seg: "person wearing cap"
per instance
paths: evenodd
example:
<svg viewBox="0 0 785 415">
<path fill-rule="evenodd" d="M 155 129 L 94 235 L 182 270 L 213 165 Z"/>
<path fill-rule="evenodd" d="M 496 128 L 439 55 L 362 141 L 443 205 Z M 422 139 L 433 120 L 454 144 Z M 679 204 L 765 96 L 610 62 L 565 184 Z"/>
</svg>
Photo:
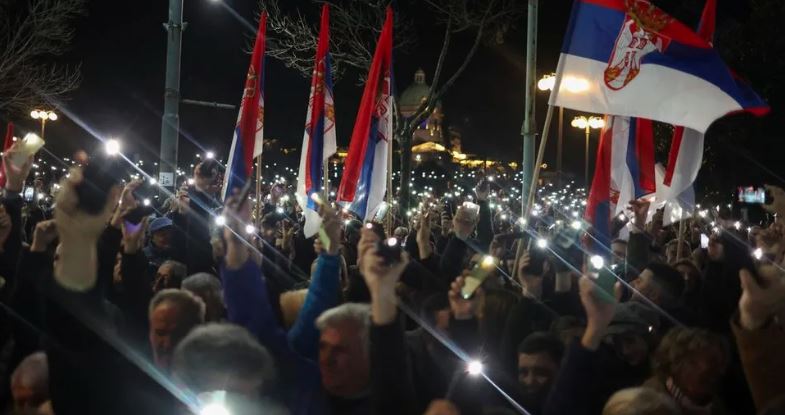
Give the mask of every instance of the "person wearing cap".
<svg viewBox="0 0 785 415">
<path fill-rule="evenodd" d="M 151 221 L 149 227 L 150 239 L 143 251 L 151 268 L 157 269 L 164 262 L 172 257 L 171 246 L 172 227 L 173 225 L 172 220 L 166 217 L 160 217 Z"/>
</svg>

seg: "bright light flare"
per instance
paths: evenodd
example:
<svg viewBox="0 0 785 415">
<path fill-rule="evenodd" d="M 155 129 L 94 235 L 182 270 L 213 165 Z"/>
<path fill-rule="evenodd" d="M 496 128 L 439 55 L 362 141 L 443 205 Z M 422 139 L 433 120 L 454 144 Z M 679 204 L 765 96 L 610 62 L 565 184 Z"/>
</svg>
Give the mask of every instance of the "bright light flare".
<svg viewBox="0 0 785 415">
<path fill-rule="evenodd" d="M 256 229 L 253 225 L 249 224 L 248 223 L 245 227 L 245 232 L 250 235 L 256 233 Z"/>
<path fill-rule="evenodd" d="M 218 226 L 224 226 L 226 223 L 226 218 L 223 216 L 217 216 L 215 219 L 215 224 Z"/>
<path fill-rule="evenodd" d="M 590 262 L 592 266 L 595 270 L 599 270 L 603 268 L 604 266 L 604 260 L 603 256 L 595 255 L 590 258 Z"/>
<path fill-rule="evenodd" d="M 484 369 L 482 362 L 481 362 L 477 360 L 473 360 L 467 363 L 467 370 L 468 374 L 474 376 L 478 376 L 482 374 Z"/>
<path fill-rule="evenodd" d="M 763 252 L 761 248 L 755 248 L 757 249 L 753 250 L 752 254 L 755 259 L 760 260 L 763 256 Z"/>
<path fill-rule="evenodd" d="M 537 247 L 541 249 L 545 249 L 548 245 L 548 241 L 546 240 L 547 239 L 541 238 L 537 240 L 536 245 Z"/>
<path fill-rule="evenodd" d="M 119 154 L 121 150 L 121 146 L 120 141 L 116 139 L 111 138 L 106 140 L 105 145 L 105 152 L 110 156 L 115 156 Z"/>
</svg>

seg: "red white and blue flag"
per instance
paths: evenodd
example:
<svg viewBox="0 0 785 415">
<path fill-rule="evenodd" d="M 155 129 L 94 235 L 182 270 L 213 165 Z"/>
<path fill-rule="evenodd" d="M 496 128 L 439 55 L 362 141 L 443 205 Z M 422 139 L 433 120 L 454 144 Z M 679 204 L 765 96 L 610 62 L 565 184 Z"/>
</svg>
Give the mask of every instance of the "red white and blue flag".
<svg viewBox="0 0 785 415">
<path fill-rule="evenodd" d="M 313 72 L 299 170 L 296 197 L 303 211 L 305 219 L 304 233 L 307 238 L 317 233 L 322 220 L 318 214 L 318 207 L 312 198 L 312 194 L 317 194 L 321 191 L 325 178 L 324 162 L 336 152 L 336 140 L 333 96 L 329 48 L 329 6 L 324 3 L 322 10 L 320 31 Z"/>
<path fill-rule="evenodd" d="M 393 100 L 391 90 L 393 31 L 393 12 L 388 6 L 385 23 L 378 41 L 365 86 L 354 128 L 337 199 L 364 220 L 371 218 L 382 205 L 387 185 L 388 157 L 393 137 L 393 126 L 392 122 Z"/>
<path fill-rule="evenodd" d="M 264 75 L 265 37 L 267 13 L 263 11 L 259 20 L 259 26 L 247 75 L 236 126 L 234 132 L 224 179 L 222 194 L 224 200 L 233 190 L 242 188 L 252 176 L 254 158 L 262 154 L 263 144 L 264 96 Z"/>
<path fill-rule="evenodd" d="M 652 205 L 651 210 L 665 207 L 663 222 L 665 226 L 691 216 L 694 209 L 694 191 L 692 187 L 701 167 L 704 147 L 704 134 L 692 129 L 681 126 L 676 126 L 672 137 L 670 150 L 666 169 L 662 180 L 658 181 L 656 203 Z M 709 43 L 713 44 L 716 16 L 716 0 L 707 0 L 701 18 L 698 28 L 698 35 Z"/>
<path fill-rule="evenodd" d="M 602 246 L 609 246 L 611 239 L 611 218 L 621 213 L 630 201 L 655 193 L 655 180 L 653 130 L 652 121 L 638 118 L 615 116 L 608 116 L 600 137 L 595 171 L 587 204 L 585 217 L 592 225 L 595 237 Z"/>
<path fill-rule="evenodd" d="M 746 111 L 761 115 L 769 111 L 767 104 L 750 89 L 735 78 L 717 53 L 706 40 L 646 0 L 575 0 L 558 67 L 562 82 L 551 98 L 551 104 L 582 111 L 645 118 L 687 127 L 702 133 L 717 119 L 730 113 Z"/>
</svg>

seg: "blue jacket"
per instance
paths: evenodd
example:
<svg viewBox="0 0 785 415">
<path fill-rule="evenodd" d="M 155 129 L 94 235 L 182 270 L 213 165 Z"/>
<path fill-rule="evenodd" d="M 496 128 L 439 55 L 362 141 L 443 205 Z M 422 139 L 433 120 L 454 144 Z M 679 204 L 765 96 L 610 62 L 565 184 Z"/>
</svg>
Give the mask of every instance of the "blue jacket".
<svg viewBox="0 0 785 415">
<path fill-rule="evenodd" d="M 280 399 L 288 407 L 292 414 L 326 414 L 325 400 L 321 388 L 319 369 L 316 363 L 299 355 L 290 345 L 287 334 L 278 323 L 269 300 L 267 289 L 260 267 L 249 259 L 240 269 L 230 270 L 221 264 L 221 275 L 223 282 L 225 302 L 228 320 L 249 330 L 268 350 L 275 359 L 278 376 L 278 392 L 275 397 Z M 305 336 L 309 335 L 305 326 Z"/>
<path fill-rule="evenodd" d="M 305 301 L 295 322 L 287 335 L 290 347 L 301 356 L 315 361 L 318 357 L 318 345 L 320 333 L 315 325 L 315 321 L 324 311 L 338 305 L 340 293 L 340 256 L 333 256 L 322 254 L 318 258 L 315 272 L 312 278 Z"/>
</svg>

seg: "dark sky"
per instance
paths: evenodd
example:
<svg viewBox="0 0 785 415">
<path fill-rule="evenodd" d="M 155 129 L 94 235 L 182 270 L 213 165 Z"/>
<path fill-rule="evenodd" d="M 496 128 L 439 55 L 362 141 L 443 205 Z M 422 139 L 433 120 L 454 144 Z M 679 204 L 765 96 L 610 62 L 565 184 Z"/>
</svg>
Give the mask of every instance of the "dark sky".
<svg viewBox="0 0 785 415">
<path fill-rule="evenodd" d="M 166 37 L 162 24 L 167 18 L 167 0 L 110 1 L 90 0 L 87 16 L 77 22 L 77 38 L 67 60 L 82 63 L 83 84 L 64 105 L 69 114 L 47 129 L 48 146 L 59 154 L 68 154 L 79 148 L 90 148 L 98 142 L 90 138 L 91 133 L 121 137 L 127 154 L 139 154 L 145 160 L 156 159 L 158 154 L 163 101 Z M 521 151 L 520 129 L 523 116 L 525 15 L 520 17 L 502 45 L 482 46 L 467 70 L 443 100 L 447 122 L 463 129 L 465 151 L 483 156 L 518 159 Z M 238 104 L 249 58 L 244 51 L 254 35 L 222 6 L 210 0 L 186 0 L 184 10 L 188 26 L 183 38 L 181 94 L 185 98 Z M 281 139 L 287 146 L 299 146 L 301 142 L 310 80 L 273 59 L 266 59 L 265 137 Z M 199 147 L 226 157 L 237 112 L 181 105 L 180 161 L 191 160 Z M 410 83 L 416 69 L 422 66 L 430 80 L 441 41 L 441 31 L 419 7 L 417 1 L 401 2 L 408 15 L 416 16 L 420 36 L 418 46 L 409 51 L 397 51 L 394 57 L 397 92 Z M 553 71 L 572 2 L 568 0 L 540 1 L 538 76 Z M 339 147 L 347 145 L 361 92 L 353 77 L 347 77 L 335 85 Z M 577 173 L 583 170 L 583 133 L 566 126 L 564 167 Z M 703 1 L 660 1 L 665 9 L 681 13 L 683 18 L 696 20 Z M 255 0 L 222 0 L 254 26 L 258 6 Z M 448 73 L 460 63 L 459 59 L 469 46 L 471 36 L 458 36 L 446 65 Z M 736 0 L 720 0 L 720 20 L 741 10 Z M 287 5 L 296 4 L 304 13 L 317 17 L 318 7 L 305 0 L 286 0 Z M 546 97 L 542 93 L 538 100 L 538 129 L 543 123 Z M 546 159 L 553 163 L 554 145 L 550 145 Z M 576 114 L 568 110 L 564 119 L 568 123 Z"/>
</svg>

